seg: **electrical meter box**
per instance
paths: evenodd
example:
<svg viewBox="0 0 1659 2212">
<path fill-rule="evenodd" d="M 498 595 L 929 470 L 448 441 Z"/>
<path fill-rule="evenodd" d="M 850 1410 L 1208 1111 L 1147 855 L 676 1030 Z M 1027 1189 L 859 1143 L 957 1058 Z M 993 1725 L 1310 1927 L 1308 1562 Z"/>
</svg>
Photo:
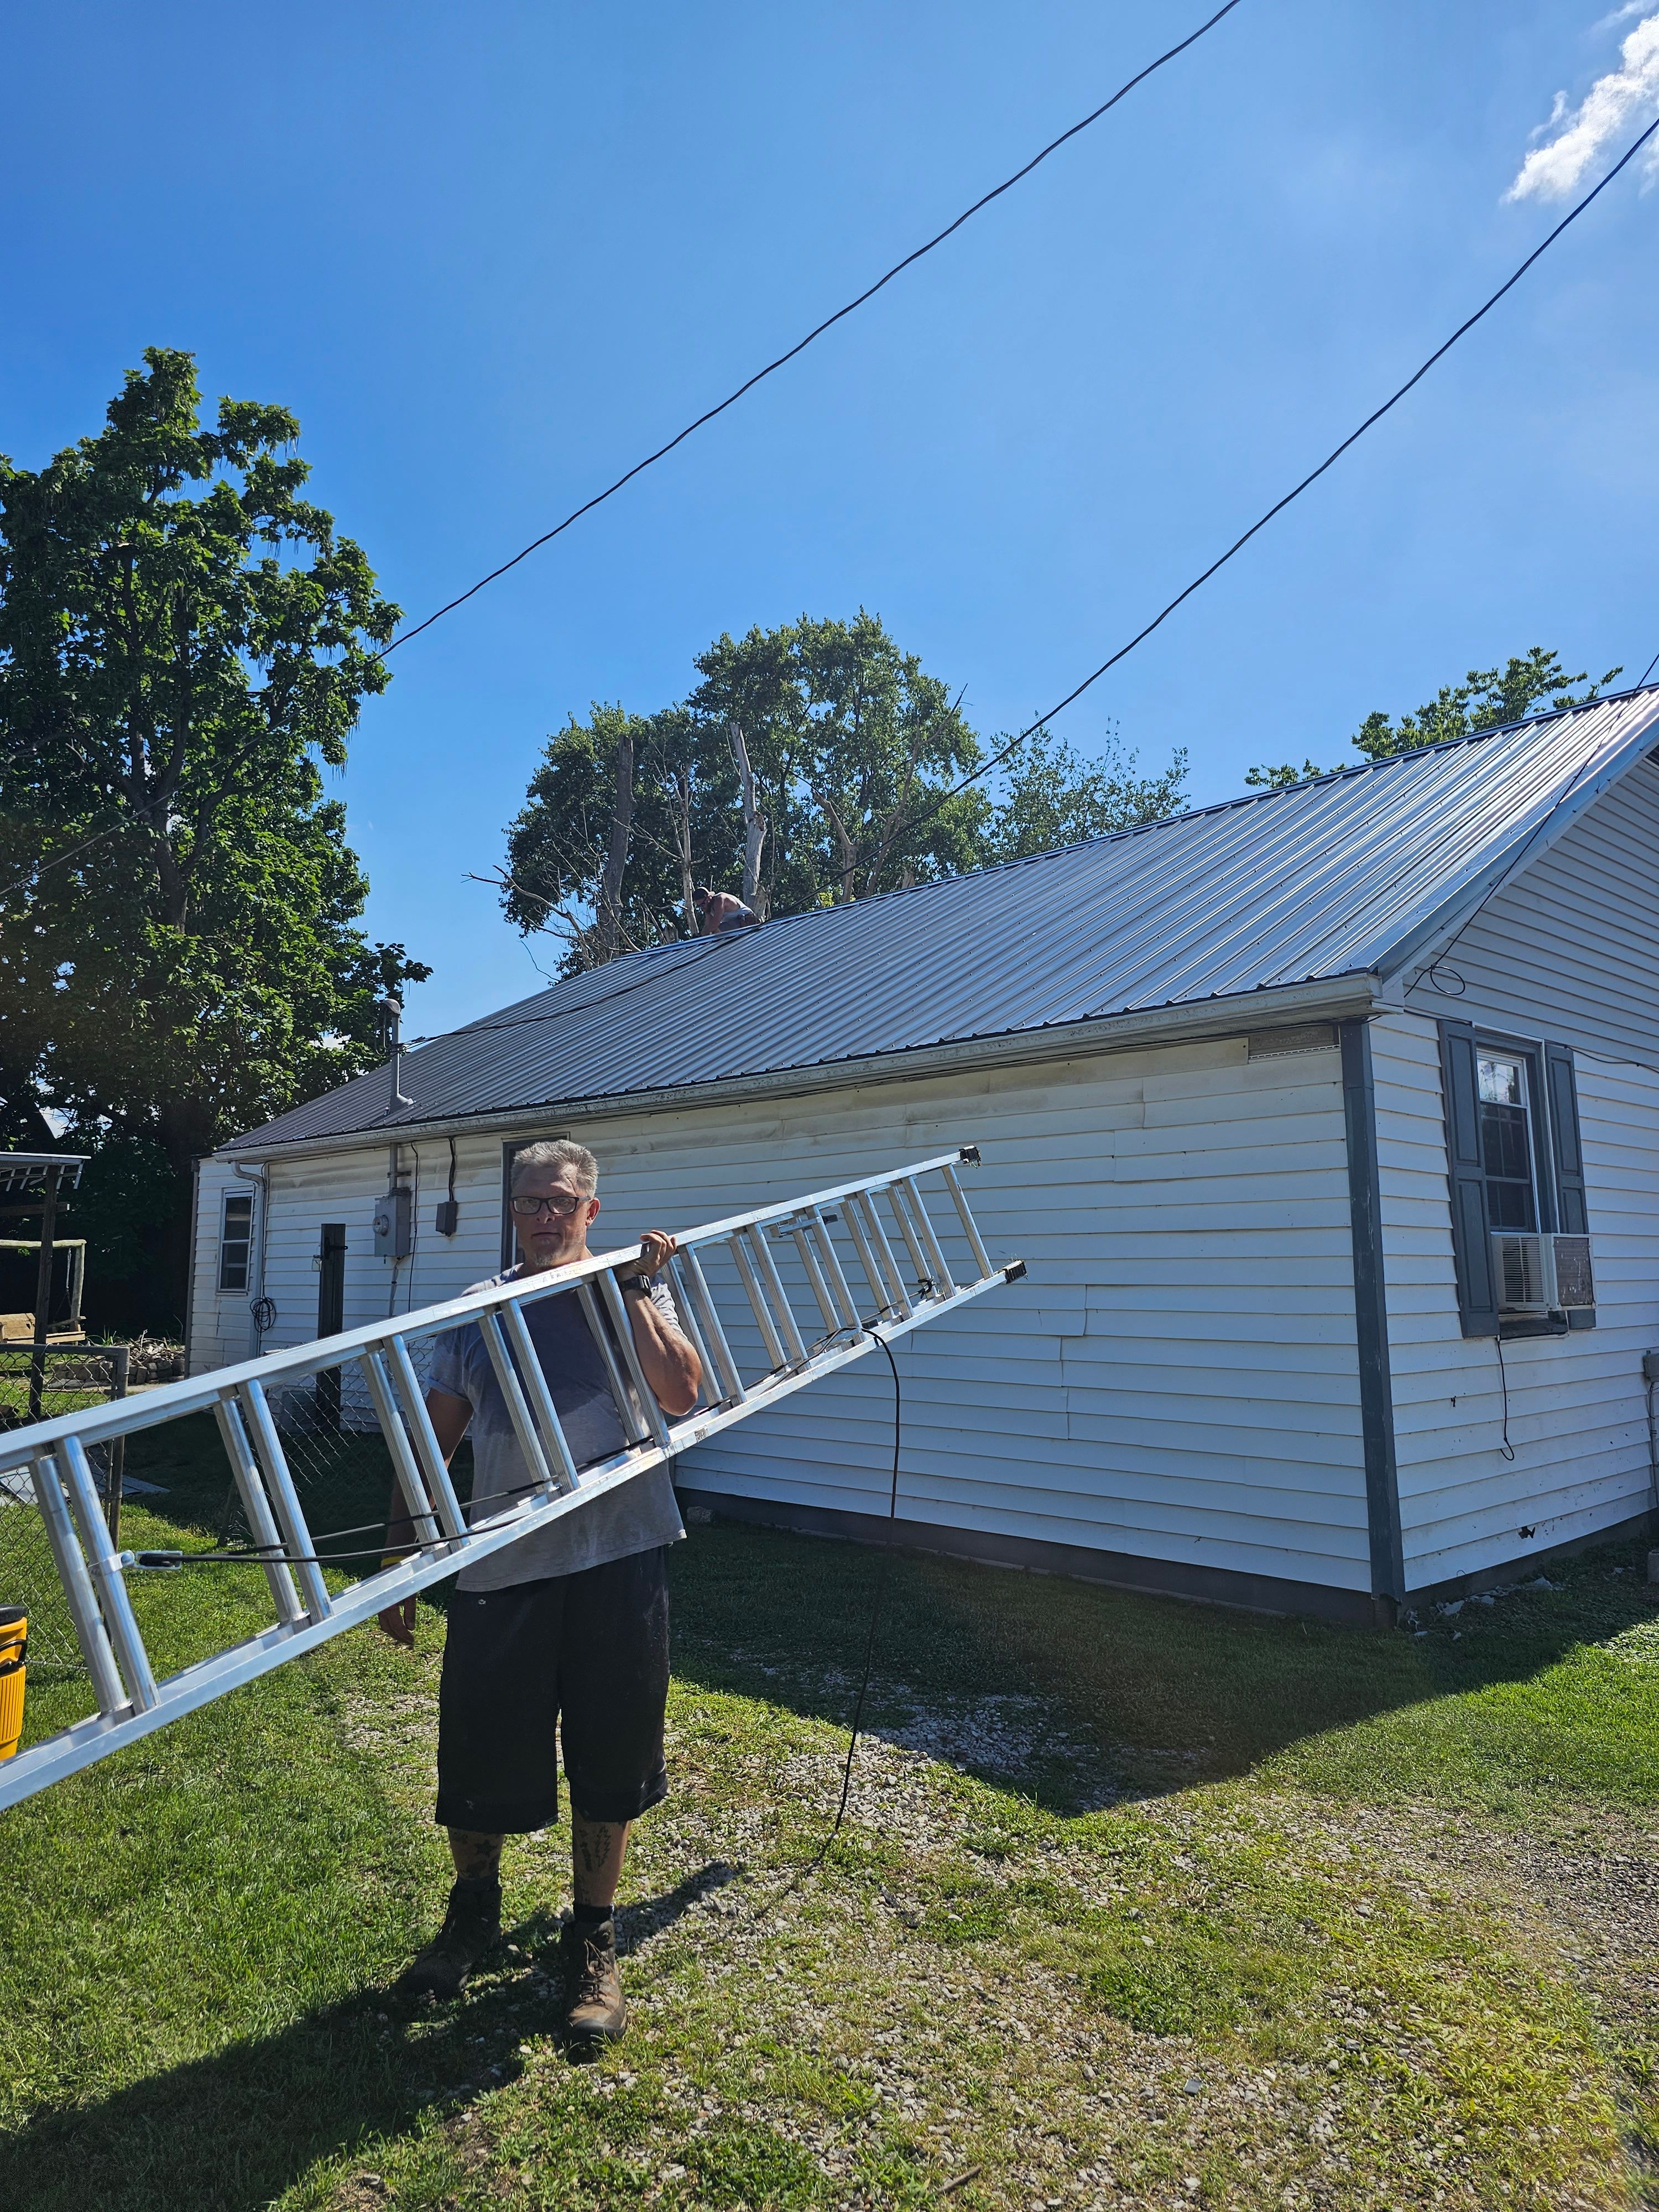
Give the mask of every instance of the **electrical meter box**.
<svg viewBox="0 0 1659 2212">
<path fill-rule="evenodd" d="M 373 1224 L 374 1256 L 398 1261 L 409 1256 L 411 1248 L 412 1195 L 406 1188 L 391 1189 L 377 1201 Z"/>
</svg>

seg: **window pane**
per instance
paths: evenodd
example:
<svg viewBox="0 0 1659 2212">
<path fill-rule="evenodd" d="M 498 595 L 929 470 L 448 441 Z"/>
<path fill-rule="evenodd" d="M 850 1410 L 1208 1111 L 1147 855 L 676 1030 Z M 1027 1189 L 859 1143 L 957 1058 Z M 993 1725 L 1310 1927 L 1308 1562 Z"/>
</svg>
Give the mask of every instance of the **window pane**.
<svg viewBox="0 0 1659 2212">
<path fill-rule="evenodd" d="M 1479 1095 L 1483 1103 L 1524 1107 L 1522 1067 L 1517 1061 L 1483 1057 L 1478 1062 Z"/>
<path fill-rule="evenodd" d="M 1491 1225 L 1497 1230 L 1534 1230 L 1536 1225 L 1534 1215 L 1532 1191 L 1528 1184 L 1488 1179 L 1487 1188 Z"/>
<path fill-rule="evenodd" d="M 245 1291 L 248 1286 L 252 1234 L 252 1194 L 228 1194 L 223 1201 L 217 1287 L 223 1291 Z"/>
<path fill-rule="evenodd" d="M 1526 1110 L 1521 1108 L 1486 1105 L 1481 1108 L 1481 1134 L 1483 1164 L 1488 1176 L 1531 1180 Z"/>
</svg>

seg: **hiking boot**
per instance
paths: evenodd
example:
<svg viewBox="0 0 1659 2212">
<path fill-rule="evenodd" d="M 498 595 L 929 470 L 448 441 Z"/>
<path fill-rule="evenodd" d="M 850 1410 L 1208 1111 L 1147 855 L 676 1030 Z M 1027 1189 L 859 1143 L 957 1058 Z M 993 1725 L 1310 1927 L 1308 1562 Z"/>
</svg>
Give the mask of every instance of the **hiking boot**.
<svg viewBox="0 0 1659 2212">
<path fill-rule="evenodd" d="M 597 1923 L 566 1923 L 560 1941 L 564 1976 L 564 2029 L 571 2040 L 588 2042 L 621 2038 L 626 2027 L 627 2010 L 618 1974 L 613 1918 Z"/>
<path fill-rule="evenodd" d="M 396 1984 L 396 1993 L 405 1997 L 431 1996 L 443 2002 L 456 1997 L 473 1967 L 497 1941 L 501 1933 L 501 1886 L 496 1879 L 458 1879 L 452 1887 L 443 1925 L 436 1936 L 419 1954 Z"/>
</svg>

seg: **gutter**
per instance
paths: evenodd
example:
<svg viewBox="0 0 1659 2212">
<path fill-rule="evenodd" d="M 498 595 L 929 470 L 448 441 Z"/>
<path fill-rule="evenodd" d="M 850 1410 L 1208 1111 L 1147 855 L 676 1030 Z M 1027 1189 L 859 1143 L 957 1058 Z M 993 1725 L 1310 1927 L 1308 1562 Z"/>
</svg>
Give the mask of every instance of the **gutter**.
<svg viewBox="0 0 1659 2212">
<path fill-rule="evenodd" d="M 1380 1009 L 1378 978 L 1367 971 L 1324 980 L 1264 989 L 1193 1005 L 1169 1006 L 1058 1024 L 1045 1029 L 745 1076 L 608 1095 L 531 1102 L 487 1112 L 384 1125 L 263 1146 L 252 1142 L 222 1149 L 217 1158 L 270 1162 L 381 1147 L 391 1140 L 522 1132 L 528 1122 L 576 1122 L 726 1103 L 737 1100 L 793 1097 L 957 1072 L 963 1068 L 1035 1064 L 1153 1042 L 1203 1041 L 1302 1020 L 1364 1018 Z"/>
</svg>

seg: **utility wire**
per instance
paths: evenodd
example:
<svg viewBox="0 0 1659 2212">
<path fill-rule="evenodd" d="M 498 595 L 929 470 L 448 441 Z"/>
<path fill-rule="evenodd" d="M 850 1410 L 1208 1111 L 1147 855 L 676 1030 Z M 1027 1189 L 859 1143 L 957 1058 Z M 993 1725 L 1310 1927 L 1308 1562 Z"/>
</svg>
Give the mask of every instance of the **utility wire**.
<svg viewBox="0 0 1659 2212">
<path fill-rule="evenodd" d="M 516 554 L 419 623 L 394 638 L 375 657 L 381 659 L 455 610 L 610 498 L 794 358 L 840 321 L 849 316 L 902 272 L 939 246 L 981 210 L 1022 180 L 1066 143 L 1097 122 L 1144 81 L 1194 44 L 1241 3 L 1227 0 L 1224 5 L 1196 30 L 1143 68 L 1099 106 L 1055 138 L 1011 176 L 977 199 L 944 229 L 888 270 L 883 276 L 672 438 Z M 50 868 L 62 865 L 107 838 L 126 824 L 125 816 L 61 854 L 55 854 L 1 890 L 0 896 L 8 896 Z"/>
<path fill-rule="evenodd" d="M 904 257 L 872 283 L 672 437 L 517 553 L 419 623 L 394 638 L 384 649 L 381 659 L 416 636 L 509 571 L 611 497 L 794 358 L 840 321 L 852 314 L 902 273 L 938 247 L 981 210 L 1029 175 L 1060 148 L 1094 124 L 1151 76 L 1193 46 L 1235 8 L 1240 0 L 1225 0 L 1225 3 L 1201 26 L 1139 71 L 1099 106 L 1053 140 L 1018 171 L 976 200 L 937 234 Z"/>
<path fill-rule="evenodd" d="M 1508 279 L 1472 314 L 1397 389 L 1288 493 L 1279 499 L 1129 640 L 1075 687 L 997 753 L 950 789 L 932 796 L 927 807 L 912 820 L 920 820 L 991 771 L 1131 653 L 1273 520 L 1333 466 L 1364 434 L 1398 404 L 1458 342 L 1489 313 L 1620 173 L 1659 128 L 1659 118 L 1655 118 L 1601 179 L 1586 194 L 1521 264 Z M 1658 655 L 1648 672 L 1659 665 Z"/>
</svg>

